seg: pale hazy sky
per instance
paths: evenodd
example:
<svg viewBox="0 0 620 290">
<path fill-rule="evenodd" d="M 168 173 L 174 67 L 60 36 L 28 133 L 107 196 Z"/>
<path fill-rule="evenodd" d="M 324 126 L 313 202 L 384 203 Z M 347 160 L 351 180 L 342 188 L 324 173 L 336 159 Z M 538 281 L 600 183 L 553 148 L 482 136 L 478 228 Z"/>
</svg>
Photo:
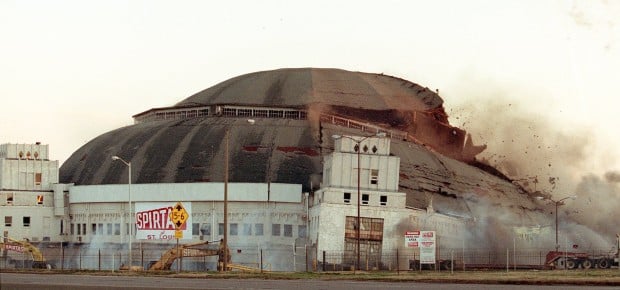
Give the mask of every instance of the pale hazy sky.
<svg viewBox="0 0 620 290">
<path fill-rule="evenodd" d="M 0 0 L 0 93 L 2 108 L 0 115 L 0 143 L 30 143 L 39 141 L 50 145 L 51 158 L 62 162 L 81 146 L 100 134 L 132 123 L 131 116 L 154 107 L 169 106 L 201 90 L 240 74 L 287 67 L 326 67 L 393 75 L 440 91 L 452 123 L 461 126 L 458 114 L 466 114 L 471 105 L 498 100 L 549 120 L 557 130 L 569 132 L 576 127 L 591 133 L 592 149 L 600 149 L 583 171 L 620 170 L 619 108 L 620 60 L 620 1 L 496 1 L 222 1 L 24 1 Z"/>
</svg>

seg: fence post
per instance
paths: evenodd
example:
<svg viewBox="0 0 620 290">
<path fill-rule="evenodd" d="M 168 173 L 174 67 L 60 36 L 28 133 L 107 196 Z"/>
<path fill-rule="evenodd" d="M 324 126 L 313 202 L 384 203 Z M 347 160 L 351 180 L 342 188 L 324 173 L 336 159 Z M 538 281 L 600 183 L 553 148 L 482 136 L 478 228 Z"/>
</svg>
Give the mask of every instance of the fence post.
<svg viewBox="0 0 620 290">
<path fill-rule="evenodd" d="M 305 271 L 308 272 L 308 253 L 307 244 L 305 244 Z"/>
<path fill-rule="evenodd" d="M 516 270 L 516 239 L 517 238 L 513 237 L 513 268 L 515 272 Z"/>
<path fill-rule="evenodd" d="M 539 265 L 542 266 L 543 266 L 542 261 L 542 251 L 539 251 Z M 620 270 L 620 267 L 619 268 Z"/>
<path fill-rule="evenodd" d="M 462 260 L 463 266 L 463 270 L 464 272 L 466 267 L 465 264 L 466 264 L 465 261 L 465 243 L 463 238 L 462 243 Z"/>
<path fill-rule="evenodd" d="M 396 252 L 396 261 L 397 275 L 399 275 L 399 252 L 397 247 Z"/>
<path fill-rule="evenodd" d="M 64 270 L 64 246 L 62 242 L 61 243 L 61 270 Z"/>
<path fill-rule="evenodd" d="M 453 274 L 454 264 L 454 254 L 452 249 L 451 251 L 451 274 Z"/>
<path fill-rule="evenodd" d="M 323 256 L 322 260 L 322 264 L 323 272 L 327 271 L 326 270 L 326 252 L 324 251 L 322 251 L 322 256 Z"/>
<path fill-rule="evenodd" d="M 509 270 L 509 248 L 507 248 L 506 251 L 506 272 L 510 271 Z"/>
<path fill-rule="evenodd" d="M 98 249 L 98 270 L 101 271 L 101 251 L 102 250 Z"/>
<path fill-rule="evenodd" d="M 263 251 L 264 250 L 260 249 L 260 272 L 263 273 Z"/>
<path fill-rule="evenodd" d="M 144 249 L 141 249 L 141 265 L 143 268 L 144 264 Z M 142 244 L 139 245 L 142 247 Z"/>
<path fill-rule="evenodd" d="M 79 270 L 82 270 L 82 262 L 81 247 L 79 250 Z"/>
<path fill-rule="evenodd" d="M 317 266 L 318 258 L 318 246 L 316 244 L 313 246 L 314 250 L 314 266 L 313 271 L 318 271 L 318 264 Z"/>
</svg>

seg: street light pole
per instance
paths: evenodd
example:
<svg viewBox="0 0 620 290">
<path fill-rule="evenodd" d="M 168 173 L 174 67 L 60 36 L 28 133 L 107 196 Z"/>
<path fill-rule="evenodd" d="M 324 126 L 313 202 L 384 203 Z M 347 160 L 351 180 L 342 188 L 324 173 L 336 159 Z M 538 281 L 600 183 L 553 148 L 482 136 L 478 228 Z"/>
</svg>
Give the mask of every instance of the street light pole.
<svg viewBox="0 0 620 290">
<path fill-rule="evenodd" d="M 361 173 L 360 154 L 361 148 L 360 142 L 367 138 L 365 138 L 355 145 L 359 148 L 357 148 L 357 175 L 357 230 L 356 235 L 357 243 L 356 248 L 357 246 L 357 263 L 356 267 L 358 270 L 361 268 L 360 263 L 360 240 L 361 218 L 360 214 L 361 208 L 361 196 L 360 187 Z"/>
<path fill-rule="evenodd" d="M 558 212 L 559 206 L 565 204 L 562 202 L 568 199 L 576 199 L 577 197 L 576 195 L 572 195 L 563 198 L 556 201 L 551 198 L 538 197 L 538 199 L 547 199 L 555 204 L 555 247 L 556 253 L 559 249 L 558 236 Z"/>
<path fill-rule="evenodd" d="M 133 229 L 132 220 L 132 209 L 131 186 L 131 181 L 132 177 L 131 162 L 128 162 L 121 158 L 115 155 L 116 156 L 112 156 L 112 160 L 118 160 L 125 164 L 128 168 L 128 204 L 129 208 L 128 227 L 129 232 L 128 241 L 128 256 L 129 270 L 131 270 L 132 262 L 132 236 L 133 232 L 132 227 Z"/>
<path fill-rule="evenodd" d="M 558 212 L 559 202 L 555 202 L 554 200 L 555 206 L 555 245 L 556 253 L 559 249 L 558 236 Z"/>
<path fill-rule="evenodd" d="M 227 271 L 228 261 L 228 243 L 227 245 L 228 237 L 228 182 L 229 160 L 229 129 L 226 129 L 225 134 L 225 153 L 224 180 L 225 178 L 224 185 L 224 227 L 223 248 L 222 246 L 224 259 L 223 264 L 223 271 Z"/>
</svg>

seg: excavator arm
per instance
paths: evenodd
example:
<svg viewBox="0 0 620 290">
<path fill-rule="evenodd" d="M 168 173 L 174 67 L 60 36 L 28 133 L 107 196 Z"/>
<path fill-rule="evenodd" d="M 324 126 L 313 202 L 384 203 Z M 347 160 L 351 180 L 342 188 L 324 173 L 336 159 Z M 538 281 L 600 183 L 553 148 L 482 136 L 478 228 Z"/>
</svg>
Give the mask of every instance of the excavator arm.
<svg viewBox="0 0 620 290">
<path fill-rule="evenodd" d="M 219 256 L 219 249 L 215 249 L 197 248 L 208 244 L 208 242 L 201 242 L 197 243 L 181 245 L 177 248 L 176 246 L 170 249 L 164 253 L 160 259 L 150 266 L 148 270 L 170 270 L 171 267 L 175 260 L 181 257 L 196 257 L 215 256 Z"/>
</svg>

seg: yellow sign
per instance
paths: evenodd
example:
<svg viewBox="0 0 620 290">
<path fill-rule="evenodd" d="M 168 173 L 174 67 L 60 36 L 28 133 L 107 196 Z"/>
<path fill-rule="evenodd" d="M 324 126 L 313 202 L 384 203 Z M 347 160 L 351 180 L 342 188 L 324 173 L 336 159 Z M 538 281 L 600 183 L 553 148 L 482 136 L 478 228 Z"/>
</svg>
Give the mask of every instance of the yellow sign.
<svg viewBox="0 0 620 290">
<path fill-rule="evenodd" d="M 179 229 L 175 230 L 175 238 L 178 239 L 182 239 L 183 237 L 183 231 L 181 230 L 177 230 Z"/>
<path fill-rule="evenodd" d="M 180 202 L 178 202 L 172 209 L 172 211 L 170 217 L 171 220 L 176 227 L 177 231 L 179 229 L 184 225 L 188 218 L 188 213 Z"/>
</svg>

